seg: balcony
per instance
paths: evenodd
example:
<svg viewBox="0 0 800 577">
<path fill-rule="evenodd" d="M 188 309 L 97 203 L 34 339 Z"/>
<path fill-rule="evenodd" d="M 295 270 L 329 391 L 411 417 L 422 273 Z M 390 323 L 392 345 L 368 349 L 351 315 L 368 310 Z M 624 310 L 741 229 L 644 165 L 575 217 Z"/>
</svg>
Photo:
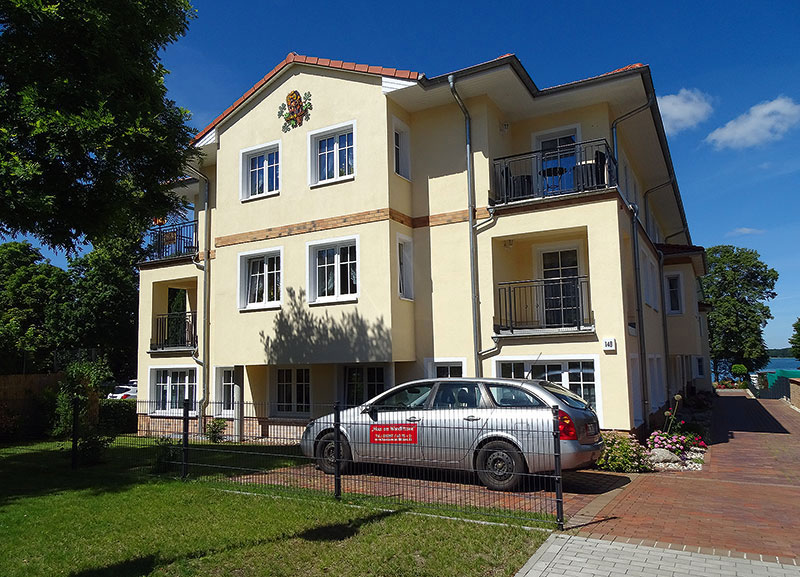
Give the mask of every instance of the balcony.
<svg viewBox="0 0 800 577">
<path fill-rule="evenodd" d="M 179 312 L 175 313 L 159 314 L 154 317 L 153 330 L 150 346 L 150 352 L 163 351 L 191 350 L 197 347 L 197 312 Z"/>
<path fill-rule="evenodd" d="M 161 226 L 151 229 L 147 234 L 145 261 L 151 262 L 189 257 L 193 256 L 198 252 L 197 220 Z"/>
<path fill-rule="evenodd" d="M 564 146 L 546 151 L 539 151 L 500 158 L 493 161 L 493 177 L 490 204 L 496 206 L 522 201 L 547 198 L 608 188 L 617 185 L 617 164 L 607 142 L 603 138 Z"/>
<path fill-rule="evenodd" d="M 496 315 L 494 321 L 494 332 L 497 337 L 594 332 L 594 323 L 590 300 L 589 282 L 587 277 L 560 278 L 502 282 L 497 283 Z"/>
</svg>

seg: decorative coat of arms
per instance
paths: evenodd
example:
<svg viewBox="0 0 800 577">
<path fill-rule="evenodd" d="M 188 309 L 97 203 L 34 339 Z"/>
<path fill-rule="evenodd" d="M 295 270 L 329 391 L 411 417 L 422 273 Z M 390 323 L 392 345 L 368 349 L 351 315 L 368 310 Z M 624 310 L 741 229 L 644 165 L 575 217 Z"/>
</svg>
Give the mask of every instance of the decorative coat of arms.
<svg viewBox="0 0 800 577">
<path fill-rule="evenodd" d="M 303 121 L 309 119 L 310 113 L 313 108 L 311 101 L 311 93 L 306 91 L 301 98 L 299 91 L 294 90 L 287 95 L 285 104 L 281 104 L 278 110 L 278 117 L 284 119 L 283 132 L 287 132 L 291 129 L 302 125 Z"/>
</svg>

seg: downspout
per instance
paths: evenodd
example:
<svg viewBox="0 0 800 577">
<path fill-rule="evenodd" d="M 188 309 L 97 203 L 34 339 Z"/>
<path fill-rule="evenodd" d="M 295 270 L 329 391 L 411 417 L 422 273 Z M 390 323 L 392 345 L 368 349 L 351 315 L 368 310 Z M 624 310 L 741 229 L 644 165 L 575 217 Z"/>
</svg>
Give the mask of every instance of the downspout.
<svg viewBox="0 0 800 577">
<path fill-rule="evenodd" d="M 656 186 L 649 189 L 643 193 L 644 211 L 645 214 L 646 230 L 652 241 L 652 232 L 650 229 L 650 220 L 647 216 L 650 214 L 649 207 L 649 195 L 653 192 L 660 189 L 670 185 L 674 182 L 675 178 L 673 177 L 668 180 L 668 181 Z"/>
<path fill-rule="evenodd" d="M 646 343 L 641 285 L 641 271 L 639 255 L 638 207 L 635 202 L 628 201 L 628 207 L 631 211 L 632 248 L 633 256 L 636 296 L 637 328 L 639 344 L 640 366 L 640 377 L 642 392 L 643 415 L 645 427 L 649 429 L 650 414 L 649 399 L 649 389 L 647 375 L 647 366 Z M 614 158 L 618 160 L 617 124 L 651 107 L 655 102 L 654 94 L 650 94 L 647 103 L 615 119 L 611 125 Z"/>
<path fill-rule="evenodd" d="M 470 264 L 470 271 L 472 310 L 473 356 L 476 377 L 482 377 L 482 366 L 480 361 L 479 346 L 480 340 L 478 318 L 478 293 L 476 273 L 475 244 L 475 203 L 474 180 L 472 161 L 471 138 L 471 119 L 468 111 L 455 88 L 455 80 L 454 75 L 449 75 L 448 80 L 451 92 L 463 114 L 465 119 L 466 141 L 466 164 L 468 184 L 467 198 L 468 202 L 468 221 Z"/>
<path fill-rule="evenodd" d="M 665 381 L 666 400 L 669 404 L 670 400 L 670 389 L 671 363 L 668 336 L 666 305 L 664 285 L 664 253 L 658 249 L 657 253 L 659 258 L 659 273 L 661 302 L 662 325 L 664 346 L 665 364 Z"/>
<path fill-rule="evenodd" d="M 204 417 L 209 401 L 209 365 L 208 361 L 210 348 L 210 267 L 211 223 L 211 217 L 209 207 L 209 192 L 210 184 L 209 179 L 198 170 L 188 165 L 187 170 L 203 181 L 204 238 L 203 257 L 202 263 L 196 263 L 203 271 L 203 310 L 202 351 L 201 358 L 197 357 L 197 348 L 193 355 L 194 360 L 202 369 L 202 379 L 201 396 L 198 403 L 198 434 L 204 434 Z"/>
</svg>

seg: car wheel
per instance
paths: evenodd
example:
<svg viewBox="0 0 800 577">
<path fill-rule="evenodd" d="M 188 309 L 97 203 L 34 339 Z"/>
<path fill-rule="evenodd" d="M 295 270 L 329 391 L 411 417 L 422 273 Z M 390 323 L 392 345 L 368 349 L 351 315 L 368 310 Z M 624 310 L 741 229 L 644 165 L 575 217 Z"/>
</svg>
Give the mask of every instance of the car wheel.
<svg viewBox="0 0 800 577">
<path fill-rule="evenodd" d="M 478 477 L 483 484 L 490 489 L 507 491 L 512 490 L 518 486 L 521 480 L 521 474 L 525 472 L 525 465 L 522 455 L 518 449 L 509 442 L 499 440 L 490 442 L 483 446 L 479 452 L 476 463 L 476 469 Z"/>
<path fill-rule="evenodd" d="M 335 436 L 333 432 L 328 432 L 321 437 L 317 443 L 315 454 L 319 468 L 324 472 L 328 474 L 335 474 Z M 340 473 L 345 473 L 348 468 L 351 461 L 351 451 L 348 443 L 344 435 L 340 433 Z"/>
</svg>

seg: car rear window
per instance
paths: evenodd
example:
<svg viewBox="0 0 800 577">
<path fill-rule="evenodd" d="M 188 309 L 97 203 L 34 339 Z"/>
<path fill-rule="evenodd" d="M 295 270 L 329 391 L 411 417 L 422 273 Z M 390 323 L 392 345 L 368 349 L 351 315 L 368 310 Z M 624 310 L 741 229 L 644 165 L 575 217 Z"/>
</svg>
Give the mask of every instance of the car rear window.
<svg viewBox="0 0 800 577">
<path fill-rule="evenodd" d="M 515 386 L 495 384 L 487 384 L 490 393 L 496 405 L 503 407 L 521 407 L 525 408 L 536 407 L 541 407 L 545 405 L 538 398 L 524 390 Z"/>
<path fill-rule="evenodd" d="M 115 386 L 113 392 L 113 394 L 120 394 L 128 392 L 131 388 L 128 386 Z"/>
<path fill-rule="evenodd" d="M 581 409 L 587 409 L 591 406 L 582 398 L 568 389 L 548 382 L 540 382 L 542 387 L 570 407 Z"/>
</svg>

